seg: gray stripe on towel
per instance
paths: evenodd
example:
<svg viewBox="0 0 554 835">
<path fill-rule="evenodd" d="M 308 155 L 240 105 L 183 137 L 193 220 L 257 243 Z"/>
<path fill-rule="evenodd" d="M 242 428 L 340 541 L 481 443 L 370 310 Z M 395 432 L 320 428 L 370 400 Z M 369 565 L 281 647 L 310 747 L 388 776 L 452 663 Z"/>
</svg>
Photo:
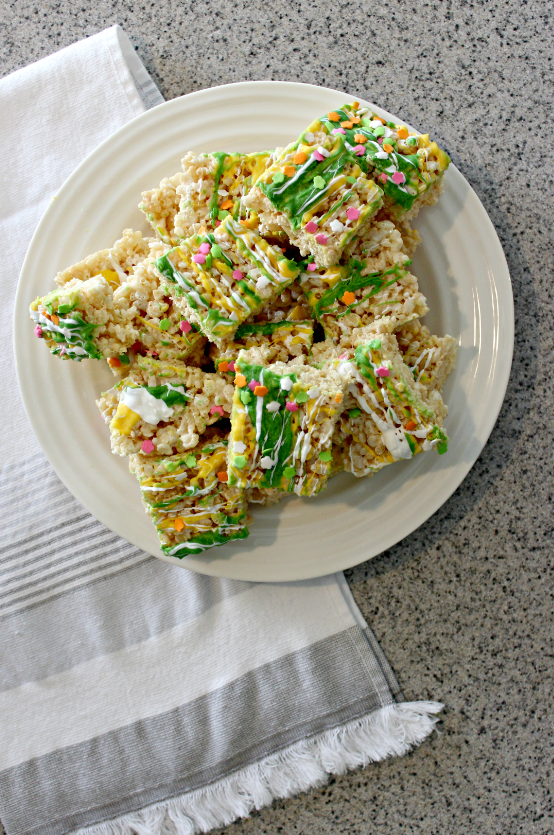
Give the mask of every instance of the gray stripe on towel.
<svg viewBox="0 0 554 835">
<path fill-rule="evenodd" d="M 354 627 L 257 669 L 218 690 L 167 713 L 141 721 L 89 741 L 36 759 L 0 773 L 0 797 L 4 798 L 1 811 L 7 830 L 28 835 L 57 835 L 133 811 L 202 786 L 300 740 L 367 714 L 395 699 L 361 628 Z M 39 809 L 43 820 L 36 818 Z"/>
</svg>

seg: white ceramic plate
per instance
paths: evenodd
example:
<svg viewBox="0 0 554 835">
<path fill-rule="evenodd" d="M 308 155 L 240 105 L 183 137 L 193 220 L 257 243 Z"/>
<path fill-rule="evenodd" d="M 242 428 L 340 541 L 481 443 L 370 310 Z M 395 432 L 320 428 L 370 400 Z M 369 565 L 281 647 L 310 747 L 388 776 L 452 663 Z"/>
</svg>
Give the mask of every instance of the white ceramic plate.
<svg viewBox="0 0 554 835">
<path fill-rule="evenodd" d="M 434 333 L 454 335 L 460 342 L 458 365 L 445 386 L 444 397 L 451 410 L 445 426 L 451 441 L 446 456 L 431 453 L 388 467 L 371 479 L 357 479 L 345 474 L 333 479 L 325 493 L 314 499 L 291 498 L 275 508 L 255 509 L 250 539 L 182 560 L 162 556 L 153 527 L 142 508 L 138 484 L 128 471 L 127 461 L 111 454 L 107 429 L 94 403 L 100 392 L 112 386 L 114 379 L 104 363 L 87 360 L 79 364 L 54 358 L 34 336 L 28 313 L 29 302 L 51 290 L 56 272 L 113 243 L 126 227 L 149 231 L 137 206 L 142 192 L 180 169 L 180 160 L 186 151 L 253 151 L 288 144 L 315 117 L 355 98 L 344 93 L 296 83 L 248 82 L 213 88 L 170 101 L 136 118 L 97 148 L 72 174 L 49 207 L 36 230 L 23 266 L 15 310 L 15 341 L 18 377 L 25 406 L 38 440 L 62 481 L 88 510 L 119 535 L 159 558 L 206 574 L 257 581 L 286 581 L 320 576 L 358 564 L 394 545 L 429 518 L 459 486 L 481 451 L 496 421 L 508 382 L 513 346 L 513 302 L 508 269 L 497 235 L 480 201 L 457 169 L 451 166 L 446 176 L 444 193 L 438 206 L 424 210 L 414 223 L 424 239 L 412 266 L 431 309 L 425 321 Z M 400 120 L 371 104 L 383 117 Z"/>
</svg>

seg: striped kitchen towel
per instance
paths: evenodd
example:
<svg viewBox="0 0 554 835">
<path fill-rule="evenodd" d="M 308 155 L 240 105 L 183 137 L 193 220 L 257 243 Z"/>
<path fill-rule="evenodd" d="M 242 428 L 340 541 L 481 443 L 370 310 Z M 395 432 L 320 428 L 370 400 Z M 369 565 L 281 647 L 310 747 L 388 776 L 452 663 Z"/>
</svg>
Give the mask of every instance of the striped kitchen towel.
<svg viewBox="0 0 554 835">
<path fill-rule="evenodd" d="M 19 398 L 9 345 L 3 377 L 0 590 L 0 816 L 8 835 L 56 835 L 69 832 L 190 835 L 226 824 L 270 802 L 323 783 L 328 775 L 407 751 L 431 732 L 441 705 L 431 702 L 403 703 L 396 679 L 354 602 L 342 574 L 299 583 L 264 585 L 205 577 L 156 560 L 114 535 L 78 504 L 55 475 L 32 435 Z M 17 275 L 34 228 L 51 197 L 82 158 L 113 131 L 162 99 L 123 32 L 114 27 L 0 80 L 2 166 L 4 175 L 0 296 L 5 312 L 12 309 Z"/>
</svg>

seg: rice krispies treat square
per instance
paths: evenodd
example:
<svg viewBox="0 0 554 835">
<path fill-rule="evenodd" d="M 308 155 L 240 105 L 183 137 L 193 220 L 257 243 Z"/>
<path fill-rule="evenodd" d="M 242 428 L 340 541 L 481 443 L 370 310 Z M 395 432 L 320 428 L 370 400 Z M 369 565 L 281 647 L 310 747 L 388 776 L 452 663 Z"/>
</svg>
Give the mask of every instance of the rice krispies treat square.
<svg viewBox="0 0 554 835">
<path fill-rule="evenodd" d="M 58 273 L 54 281 L 61 286 L 76 278 L 83 281 L 100 274 L 115 288 L 126 281 L 136 265 L 148 256 L 153 238 L 144 238 L 141 232 L 130 229 L 126 229 L 112 247 L 100 251 L 88 256 L 80 262 Z"/>
<path fill-rule="evenodd" d="M 284 256 L 281 250 L 272 246 L 251 229 L 228 216 L 214 232 L 188 239 L 156 261 L 156 265 L 161 276 L 171 285 L 173 302 L 186 319 L 197 326 L 209 339 L 221 347 L 234 336 L 239 324 L 257 313 L 279 295 L 298 274 L 299 266 Z"/>
<path fill-rule="evenodd" d="M 235 374 L 235 363 L 241 350 L 247 350 L 253 347 L 265 348 L 268 363 L 277 361 L 286 362 L 302 355 L 308 356 L 311 350 L 313 339 L 313 324 L 312 320 L 304 321 L 285 321 L 244 323 L 237 329 L 233 340 L 225 344 L 221 350 L 215 344 L 211 344 L 209 354 L 213 361 L 218 372 L 228 374 Z"/>
<path fill-rule="evenodd" d="M 250 154 L 224 153 L 200 154 L 188 153 L 182 160 L 183 173 L 181 182 L 177 190 L 180 198 L 180 206 L 174 222 L 175 234 L 176 239 L 183 239 L 215 230 L 221 221 L 230 214 L 235 220 L 245 219 L 249 213 L 241 203 L 241 198 L 269 165 L 273 159 L 271 151 Z"/>
<path fill-rule="evenodd" d="M 289 146 L 278 160 L 265 171 L 241 202 L 259 215 L 260 231 L 264 235 L 280 229 L 285 231 L 293 245 L 297 246 L 303 256 L 311 256 L 318 265 L 328 267 L 336 263 L 350 240 L 366 226 L 381 206 L 383 193 L 376 183 L 365 177 L 353 151 L 346 146 L 342 136 L 322 136 L 321 142 L 308 142 L 304 133 L 299 141 Z"/>
<path fill-rule="evenodd" d="M 436 448 L 440 455 L 446 452 L 448 439 L 441 427 L 448 411 L 438 391 L 429 392 L 414 380 L 411 371 L 404 363 L 394 335 L 377 333 L 369 328 L 358 331 L 356 347 L 344 352 L 331 363 L 348 387 L 343 411 L 338 422 L 333 441 L 339 448 L 338 457 L 342 457 L 343 468 L 357 476 L 369 475 L 394 462 L 411 458 L 416 454 Z"/>
<path fill-rule="evenodd" d="M 313 137 L 313 142 L 323 142 L 327 136 L 342 135 L 346 146 L 352 148 L 364 173 L 377 182 L 384 192 L 383 207 L 394 217 L 408 220 L 416 215 L 422 206 L 435 204 L 442 189 L 442 178 L 450 163 L 449 157 L 436 143 L 429 140 L 429 135 L 410 132 L 406 126 L 387 121 L 355 102 L 328 113 L 314 121 L 303 134 L 304 139 Z"/>
<path fill-rule="evenodd" d="M 175 219 L 179 209 L 180 196 L 178 189 L 185 176 L 181 171 L 170 177 L 163 179 L 158 187 L 142 193 L 142 199 L 139 207 L 144 213 L 152 228 L 163 242 L 173 246 L 178 238 L 175 231 Z"/>
<path fill-rule="evenodd" d="M 431 335 L 429 328 L 417 320 L 404 325 L 394 333 L 405 364 L 409 367 L 415 380 L 429 391 L 434 390 L 441 391 L 448 375 L 452 372 L 455 367 L 457 358 L 457 342 L 450 334 L 442 337 Z"/>
<path fill-rule="evenodd" d="M 302 357 L 290 363 L 276 363 L 264 365 L 267 357 L 261 349 L 254 348 L 240 353 L 236 363 L 235 392 L 232 411 L 228 461 L 229 485 L 247 488 L 272 488 L 299 495 L 313 496 L 324 488 L 331 468 L 331 441 L 335 425 L 341 410 L 345 385 L 332 368 L 320 371 L 304 364 Z"/>
<path fill-rule="evenodd" d="M 177 363 L 162 362 L 138 356 L 128 376 L 107 392 L 103 393 L 97 404 L 105 421 L 110 427 L 112 452 L 124 456 L 140 452 L 147 455 L 168 455 L 177 454 L 196 446 L 206 427 L 231 413 L 233 393 L 233 387 L 218 374 L 210 374 L 196 368 Z"/>
<path fill-rule="evenodd" d="M 249 532 L 247 528 L 247 503 L 244 491 L 227 485 L 221 478 L 226 477 L 227 441 L 221 433 L 202 438 L 198 445 L 184 454 L 165 457 L 150 457 L 139 454 L 130 457 L 130 468 L 139 480 L 144 504 L 151 517 L 159 536 L 161 550 L 167 555 L 181 558 L 190 554 L 197 554 L 230 541 L 247 538 Z"/>
<path fill-rule="evenodd" d="M 295 280 L 285 288 L 282 291 L 273 301 L 263 307 L 258 314 L 252 317 L 250 321 L 257 322 L 277 322 L 285 320 L 290 321 L 303 321 L 311 319 L 312 315 L 304 293 L 299 283 Z"/>
</svg>

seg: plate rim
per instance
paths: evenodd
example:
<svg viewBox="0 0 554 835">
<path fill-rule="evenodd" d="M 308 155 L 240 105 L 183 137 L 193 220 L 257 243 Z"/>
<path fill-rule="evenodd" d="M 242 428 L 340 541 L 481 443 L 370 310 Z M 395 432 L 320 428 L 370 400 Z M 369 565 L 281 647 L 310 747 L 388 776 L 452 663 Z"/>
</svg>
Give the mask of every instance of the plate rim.
<svg viewBox="0 0 554 835">
<path fill-rule="evenodd" d="M 434 515 L 459 487 L 479 457 L 493 430 L 503 404 L 511 373 L 514 347 L 515 319 L 513 291 L 508 264 L 497 233 L 485 208 L 474 190 L 456 166 L 451 163 L 450 167 L 464 182 L 475 211 L 488 229 L 487 242 L 495 246 L 496 274 L 504 273 L 504 290 L 509 289 L 502 297 L 502 306 L 499 310 L 504 340 L 509 350 L 509 355 L 504 351 L 504 364 L 496 371 L 499 377 L 496 381 L 494 407 L 488 411 L 486 421 L 480 425 L 481 434 L 478 440 L 478 448 L 471 461 L 464 461 L 453 483 L 432 505 L 432 509 L 406 531 L 375 555 L 352 559 L 346 551 L 337 561 L 332 570 L 299 572 L 293 577 L 284 579 L 281 575 L 268 577 L 258 576 L 255 570 L 246 576 L 243 570 L 232 571 L 232 563 L 219 562 L 215 565 L 197 558 L 179 559 L 165 556 L 161 551 L 153 556 L 171 564 L 190 569 L 207 575 L 260 582 L 291 581 L 314 578 L 349 568 L 373 558 L 406 538 Z M 42 424 L 34 412 L 22 370 L 23 360 L 19 345 L 24 323 L 27 319 L 28 301 L 24 289 L 24 277 L 32 258 L 33 245 L 39 240 L 56 206 L 62 206 L 64 196 L 96 157 L 101 157 L 107 147 L 145 123 L 159 120 L 161 110 L 169 114 L 172 109 L 179 110 L 183 103 L 219 95 L 223 90 L 238 89 L 245 92 L 262 89 L 269 86 L 297 90 L 315 90 L 350 99 L 355 98 L 352 94 L 330 88 L 296 82 L 258 80 L 238 82 L 198 90 L 165 102 L 135 117 L 104 140 L 75 168 L 56 193 L 59 203 L 51 200 L 40 220 L 31 239 L 20 271 L 14 307 L 13 344 L 18 384 L 26 414 L 43 452 L 61 481 L 90 513 L 88 506 L 79 496 L 63 471 L 51 457 Z M 358 99 L 384 117 L 399 121 L 397 116 L 359 96 Z M 491 274 L 491 284 L 498 290 L 495 274 Z M 113 527 L 103 519 L 99 520 L 113 531 Z"/>
</svg>

